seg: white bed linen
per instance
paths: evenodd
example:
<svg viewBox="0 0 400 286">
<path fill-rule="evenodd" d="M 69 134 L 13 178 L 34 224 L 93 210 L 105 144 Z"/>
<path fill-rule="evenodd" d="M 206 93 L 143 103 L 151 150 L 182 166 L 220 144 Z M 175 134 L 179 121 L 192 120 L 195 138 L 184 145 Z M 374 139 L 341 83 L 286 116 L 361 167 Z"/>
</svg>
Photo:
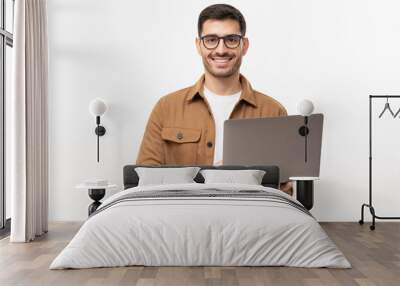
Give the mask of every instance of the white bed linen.
<svg viewBox="0 0 400 286">
<path fill-rule="evenodd" d="M 156 199 L 122 202 L 105 209 L 87 220 L 72 240 L 50 265 L 50 269 L 103 267 L 135 265 L 156 266 L 191 266 L 195 265 L 234 266 L 280 266 L 348 268 L 352 266 L 327 235 L 314 218 L 289 205 L 255 199 L 209 198 L 187 198 L 185 199 Z M 262 190 L 282 195 L 294 201 L 291 197 L 278 190 L 261 186 L 232 184 L 203 184 L 194 183 L 172 185 L 135 187 L 115 194 L 103 202 L 102 206 L 129 192 L 135 192 L 161 190 L 203 190 L 209 188 L 216 188 L 222 190 Z"/>
</svg>

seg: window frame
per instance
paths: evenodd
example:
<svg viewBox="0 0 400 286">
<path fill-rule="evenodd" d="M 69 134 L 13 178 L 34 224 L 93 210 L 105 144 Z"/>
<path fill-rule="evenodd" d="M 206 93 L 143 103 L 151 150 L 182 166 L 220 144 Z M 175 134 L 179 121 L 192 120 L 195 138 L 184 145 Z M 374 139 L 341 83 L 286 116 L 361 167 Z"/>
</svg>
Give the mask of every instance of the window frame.
<svg viewBox="0 0 400 286">
<path fill-rule="evenodd" d="M 6 217 L 6 201 L 5 178 L 5 116 L 6 78 L 6 50 L 7 46 L 13 48 L 13 34 L 6 30 L 6 24 L 7 16 L 6 5 L 6 0 L 0 0 L 1 10 L 0 33 L 0 57 L 1 61 L 0 72 L 0 237 L 10 232 L 10 217 L 8 220 Z M 11 0 L 13 7 L 12 12 L 14 15 L 15 0 Z M 12 14 L 11 17 L 15 17 Z"/>
</svg>

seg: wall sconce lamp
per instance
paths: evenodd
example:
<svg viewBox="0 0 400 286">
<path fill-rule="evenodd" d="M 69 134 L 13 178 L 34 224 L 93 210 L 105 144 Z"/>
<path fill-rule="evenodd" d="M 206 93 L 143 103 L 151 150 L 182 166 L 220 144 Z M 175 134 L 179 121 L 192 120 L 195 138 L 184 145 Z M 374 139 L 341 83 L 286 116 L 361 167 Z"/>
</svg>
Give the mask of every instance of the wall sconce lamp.
<svg viewBox="0 0 400 286">
<path fill-rule="evenodd" d="M 300 101 L 297 108 L 299 113 L 304 116 L 304 125 L 299 128 L 299 134 L 305 138 L 305 162 L 307 162 L 307 137 L 310 131 L 308 127 L 308 116 L 312 114 L 314 107 L 313 103 L 309 100 L 304 100 Z"/>
<path fill-rule="evenodd" d="M 100 117 L 106 112 L 107 108 L 106 104 L 101 99 L 97 98 L 93 100 L 92 100 L 89 105 L 89 110 L 92 115 L 96 117 L 96 123 L 97 127 L 95 129 L 95 133 L 97 136 L 97 162 L 99 162 L 99 137 L 104 135 L 106 133 L 106 129 L 102 126 L 100 124 Z"/>
</svg>

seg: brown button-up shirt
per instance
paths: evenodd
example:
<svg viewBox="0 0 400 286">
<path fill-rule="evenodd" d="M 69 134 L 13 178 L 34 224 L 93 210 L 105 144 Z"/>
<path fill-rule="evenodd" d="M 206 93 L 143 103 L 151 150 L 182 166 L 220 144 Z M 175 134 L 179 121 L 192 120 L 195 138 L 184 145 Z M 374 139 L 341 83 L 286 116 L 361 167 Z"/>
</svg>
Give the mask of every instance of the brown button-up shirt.
<svg viewBox="0 0 400 286">
<path fill-rule="evenodd" d="M 215 126 L 213 116 L 207 101 L 203 94 L 204 74 L 195 85 L 172 93 L 162 97 L 157 103 L 152 111 L 147 124 L 137 159 L 137 164 L 150 165 L 212 165 L 214 156 L 215 130 Z M 229 119 L 235 119 L 269 117 L 286 116 L 288 111 L 276 100 L 268 96 L 254 90 L 244 76 L 240 75 L 240 79 L 242 90 L 239 100 L 233 109 Z"/>
</svg>

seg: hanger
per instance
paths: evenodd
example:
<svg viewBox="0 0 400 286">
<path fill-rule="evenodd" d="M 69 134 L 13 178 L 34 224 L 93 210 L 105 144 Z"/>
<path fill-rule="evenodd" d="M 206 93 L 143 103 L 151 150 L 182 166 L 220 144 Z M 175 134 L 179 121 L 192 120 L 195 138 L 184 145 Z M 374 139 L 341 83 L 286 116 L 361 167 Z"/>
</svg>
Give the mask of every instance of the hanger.
<svg viewBox="0 0 400 286">
<path fill-rule="evenodd" d="M 395 116 L 393 112 L 390 107 L 390 105 L 388 101 L 388 97 L 386 97 L 387 101 L 385 104 L 385 106 L 383 110 L 379 116 L 379 118 L 381 118 L 387 109 L 388 111 L 389 109 L 389 111 L 394 118 Z M 400 110 L 396 113 L 396 115 L 398 114 Z"/>
<path fill-rule="evenodd" d="M 394 116 L 396 119 L 397 116 L 400 112 L 400 107 L 399 109 Z"/>
</svg>

